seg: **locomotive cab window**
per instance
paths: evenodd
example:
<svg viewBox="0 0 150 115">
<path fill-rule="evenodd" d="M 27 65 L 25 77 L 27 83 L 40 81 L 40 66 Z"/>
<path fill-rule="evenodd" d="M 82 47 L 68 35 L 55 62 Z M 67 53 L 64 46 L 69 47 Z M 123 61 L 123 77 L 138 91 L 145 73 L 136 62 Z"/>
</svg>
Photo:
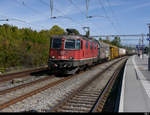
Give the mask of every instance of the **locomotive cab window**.
<svg viewBox="0 0 150 115">
<path fill-rule="evenodd" d="M 65 49 L 80 49 L 81 48 L 80 44 L 81 46 L 80 38 L 79 40 L 67 39 L 65 41 Z"/>
<path fill-rule="evenodd" d="M 95 42 L 95 48 L 96 50 L 96 45 L 97 45 Z"/>
<path fill-rule="evenodd" d="M 76 40 L 76 49 L 80 49 L 80 40 Z M 82 41 L 81 43 L 81 49 L 82 47 Z"/>
<path fill-rule="evenodd" d="M 62 39 L 56 38 L 58 39 L 52 39 L 52 43 L 51 48 L 56 48 L 57 49 L 61 48 L 62 43 Z"/>
<path fill-rule="evenodd" d="M 70 39 L 66 39 L 65 42 L 65 48 L 68 49 L 75 49 L 75 40 Z"/>
<path fill-rule="evenodd" d="M 91 49 L 93 49 L 93 44 L 91 40 Z"/>
<path fill-rule="evenodd" d="M 88 41 L 86 41 L 86 47 L 88 50 Z"/>
</svg>

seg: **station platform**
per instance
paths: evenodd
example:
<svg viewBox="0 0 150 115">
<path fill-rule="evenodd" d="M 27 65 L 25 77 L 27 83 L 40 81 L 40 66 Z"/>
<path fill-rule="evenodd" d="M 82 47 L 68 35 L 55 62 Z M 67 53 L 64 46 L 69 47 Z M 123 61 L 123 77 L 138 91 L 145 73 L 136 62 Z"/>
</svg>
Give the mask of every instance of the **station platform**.
<svg viewBox="0 0 150 115">
<path fill-rule="evenodd" d="M 143 56 L 143 58 L 138 57 L 137 55 L 133 55 L 135 56 L 131 56 L 128 60 L 125 67 L 124 72 L 122 84 L 121 90 L 121 94 L 119 106 L 119 112 L 150 112 L 150 71 L 148 71 L 148 56 L 146 55 Z"/>
</svg>

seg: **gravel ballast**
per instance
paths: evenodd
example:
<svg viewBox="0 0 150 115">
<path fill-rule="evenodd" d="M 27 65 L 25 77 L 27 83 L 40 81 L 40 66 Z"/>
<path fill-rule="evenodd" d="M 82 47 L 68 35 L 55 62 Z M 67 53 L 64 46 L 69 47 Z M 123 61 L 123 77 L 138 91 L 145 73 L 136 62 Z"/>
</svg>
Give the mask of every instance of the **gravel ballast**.
<svg viewBox="0 0 150 115">
<path fill-rule="evenodd" d="M 33 96 L 26 99 L 24 99 L 24 100 L 12 105 L 7 108 L 0 110 L 0 112 L 19 112 L 26 111 L 35 110 L 39 112 L 42 112 L 49 109 L 58 103 L 58 101 L 63 99 L 64 98 L 73 90 L 74 90 L 81 86 L 80 85 L 84 83 L 90 79 L 99 72 L 103 70 L 104 66 L 98 65 L 100 66 L 93 67 L 92 69 L 85 72 L 83 72 L 79 74 L 74 77 L 73 78 L 61 83 L 58 85 L 41 92 L 39 94 L 33 95 Z M 109 65 L 108 63 L 111 63 L 115 61 L 115 60 L 112 61 L 107 63 L 107 66 Z"/>
</svg>

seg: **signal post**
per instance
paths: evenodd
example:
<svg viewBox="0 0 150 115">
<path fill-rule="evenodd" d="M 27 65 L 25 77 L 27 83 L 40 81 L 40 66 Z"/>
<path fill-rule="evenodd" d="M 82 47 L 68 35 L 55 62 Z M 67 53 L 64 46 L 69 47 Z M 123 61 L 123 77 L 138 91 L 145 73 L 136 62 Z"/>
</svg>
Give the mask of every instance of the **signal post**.
<svg viewBox="0 0 150 115">
<path fill-rule="evenodd" d="M 149 39 L 148 37 L 149 44 L 149 48 L 148 61 L 148 71 L 150 71 L 150 23 L 148 24 L 149 30 L 149 35 L 148 33 Z"/>
</svg>

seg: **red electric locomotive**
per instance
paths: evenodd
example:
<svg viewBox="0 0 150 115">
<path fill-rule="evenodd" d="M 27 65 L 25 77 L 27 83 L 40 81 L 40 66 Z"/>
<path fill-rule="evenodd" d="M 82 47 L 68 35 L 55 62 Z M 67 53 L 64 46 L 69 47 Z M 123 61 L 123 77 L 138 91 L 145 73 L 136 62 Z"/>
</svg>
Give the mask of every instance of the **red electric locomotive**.
<svg viewBox="0 0 150 115">
<path fill-rule="evenodd" d="M 51 39 L 50 44 L 51 42 L 49 54 L 48 66 L 51 71 L 59 72 L 67 74 L 72 74 L 76 72 L 77 70 L 82 69 L 88 66 L 98 62 L 100 54 L 100 46 L 98 41 L 94 39 L 85 37 L 86 36 L 74 35 L 61 35 L 57 36 L 53 36 Z"/>
</svg>

